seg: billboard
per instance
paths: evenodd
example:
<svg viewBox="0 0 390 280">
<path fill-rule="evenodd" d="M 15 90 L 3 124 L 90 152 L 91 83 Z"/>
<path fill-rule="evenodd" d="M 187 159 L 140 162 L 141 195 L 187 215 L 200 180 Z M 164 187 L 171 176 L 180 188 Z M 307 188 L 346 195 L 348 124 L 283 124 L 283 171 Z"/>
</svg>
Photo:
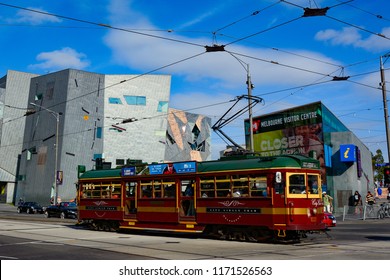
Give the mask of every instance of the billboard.
<svg viewBox="0 0 390 280">
<path fill-rule="evenodd" d="M 316 153 L 317 157 L 323 154 L 323 136 L 321 110 L 321 102 L 307 105 L 268 115 L 253 118 L 253 124 L 254 150 L 264 156 L 268 156 L 288 154 L 299 154 L 308 155 L 312 151 Z M 250 141 L 249 120 L 245 120 L 245 124 L 246 144 L 249 145 Z"/>
<path fill-rule="evenodd" d="M 324 145 L 321 103 L 317 102 L 267 115 L 259 116 L 253 118 L 253 124 L 252 128 L 253 134 L 254 152 L 258 153 L 262 156 L 273 156 L 293 154 L 299 154 L 309 156 L 319 160 L 324 172 L 325 172 L 324 155 Z M 245 120 L 245 136 L 247 148 L 250 144 L 250 139 L 249 120 Z"/>
</svg>

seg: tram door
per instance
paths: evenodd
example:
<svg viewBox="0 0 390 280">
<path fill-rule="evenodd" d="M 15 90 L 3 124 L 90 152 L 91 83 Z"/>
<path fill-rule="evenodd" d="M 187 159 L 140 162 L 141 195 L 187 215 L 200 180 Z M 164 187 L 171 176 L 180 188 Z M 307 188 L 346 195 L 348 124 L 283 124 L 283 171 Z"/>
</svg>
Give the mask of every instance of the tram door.
<svg viewBox="0 0 390 280">
<path fill-rule="evenodd" d="M 288 222 L 286 213 L 287 209 L 286 200 L 286 191 L 285 189 L 286 185 L 284 181 L 282 179 L 282 175 L 280 172 L 276 172 L 275 176 L 273 179 L 272 185 L 274 186 L 272 192 L 273 224 L 276 225 L 287 225 Z"/>
<path fill-rule="evenodd" d="M 178 200 L 179 206 L 179 220 L 193 220 L 195 219 L 196 209 L 195 183 L 195 179 L 184 179 L 180 181 L 180 183 Z"/>
<path fill-rule="evenodd" d="M 125 191 L 124 208 L 125 218 L 135 219 L 136 217 L 137 209 L 136 200 L 137 194 L 136 196 L 137 190 L 137 182 L 135 181 L 130 181 L 125 183 Z"/>
</svg>

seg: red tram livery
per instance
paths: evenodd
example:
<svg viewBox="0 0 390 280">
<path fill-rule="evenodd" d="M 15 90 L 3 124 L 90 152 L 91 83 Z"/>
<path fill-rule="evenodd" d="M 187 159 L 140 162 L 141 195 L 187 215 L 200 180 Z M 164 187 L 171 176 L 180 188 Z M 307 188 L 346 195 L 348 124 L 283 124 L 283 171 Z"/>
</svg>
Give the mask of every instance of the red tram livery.
<svg viewBox="0 0 390 280">
<path fill-rule="evenodd" d="M 223 239 L 252 241 L 273 240 L 297 241 L 309 232 L 324 230 L 325 226 L 322 222 L 324 216 L 321 189 L 319 162 L 313 159 L 296 155 L 266 157 L 244 156 L 240 158 L 227 158 L 216 161 L 199 162 L 191 161 L 148 165 L 138 174 L 135 166 L 106 170 L 92 170 L 84 173 L 79 177 L 78 195 L 79 221 L 99 230 L 112 230 L 129 229 L 197 233 L 206 233 Z"/>
</svg>

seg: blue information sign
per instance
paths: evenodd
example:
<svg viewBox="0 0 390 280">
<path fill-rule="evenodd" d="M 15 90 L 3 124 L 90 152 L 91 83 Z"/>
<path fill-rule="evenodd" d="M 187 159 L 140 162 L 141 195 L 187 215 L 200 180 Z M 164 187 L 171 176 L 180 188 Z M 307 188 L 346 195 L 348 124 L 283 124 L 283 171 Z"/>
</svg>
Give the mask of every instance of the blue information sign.
<svg viewBox="0 0 390 280">
<path fill-rule="evenodd" d="M 356 150 L 355 152 L 356 146 L 351 144 L 347 144 L 345 145 L 340 145 L 340 161 L 343 162 L 355 162 L 356 160 Z"/>
</svg>

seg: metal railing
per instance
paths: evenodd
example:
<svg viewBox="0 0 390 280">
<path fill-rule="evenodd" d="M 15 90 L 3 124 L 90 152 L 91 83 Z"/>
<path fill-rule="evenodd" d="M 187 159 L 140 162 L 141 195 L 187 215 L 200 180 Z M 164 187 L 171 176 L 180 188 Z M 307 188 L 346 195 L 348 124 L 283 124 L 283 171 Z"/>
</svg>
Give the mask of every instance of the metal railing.
<svg viewBox="0 0 390 280">
<path fill-rule="evenodd" d="M 390 218 L 390 204 L 386 202 L 379 202 L 377 203 L 372 205 L 364 204 L 366 205 L 356 206 L 344 206 L 343 213 L 343 221 L 348 220 L 358 220 L 377 219 Z"/>
</svg>

